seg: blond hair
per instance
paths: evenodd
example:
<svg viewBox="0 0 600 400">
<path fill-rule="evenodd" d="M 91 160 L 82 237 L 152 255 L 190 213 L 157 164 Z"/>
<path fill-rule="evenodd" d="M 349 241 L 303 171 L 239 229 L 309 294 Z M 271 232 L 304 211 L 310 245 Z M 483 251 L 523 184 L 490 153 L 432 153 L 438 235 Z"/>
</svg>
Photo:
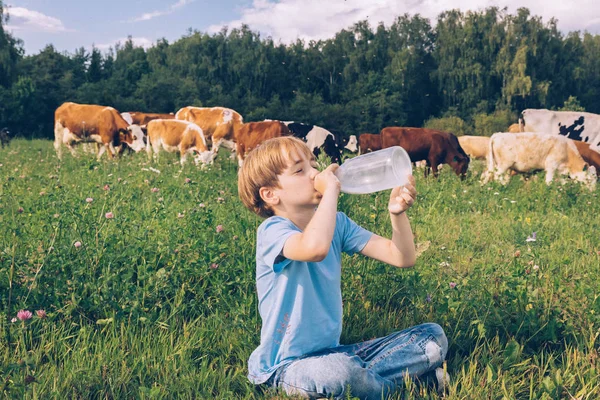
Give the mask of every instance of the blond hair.
<svg viewBox="0 0 600 400">
<path fill-rule="evenodd" d="M 248 153 L 238 174 L 238 194 L 243 204 L 251 211 L 264 218 L 267 218 L 274 215 L 273 211 L 263 200 L 260 195 L 261 187 L 280 188 L 278 176 L 289 166 L 292 158 L 292 153 L 304 156 L 312 160 L 314 156 L 306 144 L 301 140 L 294 137 L 287 136 L 274 138 L 264 141 L 257 147 Z"/>
</svg>

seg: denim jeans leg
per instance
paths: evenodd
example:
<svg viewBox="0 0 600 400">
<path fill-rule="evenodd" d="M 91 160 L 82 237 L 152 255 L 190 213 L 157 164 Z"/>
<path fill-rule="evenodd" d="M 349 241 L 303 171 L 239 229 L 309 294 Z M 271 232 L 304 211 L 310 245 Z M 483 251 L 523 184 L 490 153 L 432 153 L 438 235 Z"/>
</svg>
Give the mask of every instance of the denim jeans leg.
<svg viewBox="0 0 600 400">
<path fill-rule="evenodd" d="M 385 399 L 388 393 L 394 390 L 395 384 L 391 381 L 383 378 L 376 373 L 366 368 L 363 362 L 359 357 L 335 352 L 326 354 L 302 358 L 293 362 L 282 369 L 274 379 L 273 385 L 284 390 L 289 395 L 295 395 L 311 399 L 332 397 L 336 399 L 345 398 L 349 392 L 354 397 L 370 400 L 378 400 Z"/>
<path fill-rule="evenodd" d="M 448 347 L 448 342 L 443 330 L 439 325 L 432 323 L 426 323 L 376 339 L 351 346 L 351 351 L 359 357 L 365 364 L 366 368 L 385 379 L 399 383 L 403 381 L 405 375 L 407 374 L 414 378 L 422 375 L 440 366 L 445 359 Z"/>
</svg>

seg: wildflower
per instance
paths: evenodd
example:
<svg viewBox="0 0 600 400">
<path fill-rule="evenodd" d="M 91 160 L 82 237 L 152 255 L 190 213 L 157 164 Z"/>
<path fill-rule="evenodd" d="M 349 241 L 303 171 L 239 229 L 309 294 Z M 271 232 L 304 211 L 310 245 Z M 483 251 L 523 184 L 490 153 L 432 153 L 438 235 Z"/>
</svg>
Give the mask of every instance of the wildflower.
<svg viewBox="0 0 600 400">
<path fill-rule="evenodd" d="M 530 311 L 533 307 L 534 306 L 530 303 L 528 304 L 527 304 L 525 309 L 526 311 Z"/>
<path fill-rule="evenodd" d="M 217 200 L 218 203 L 221 203 L 225 201 L 225 199 L 221 197 L 218 197 Z"/>
<path fill-rule="evenodd" d="M 26 310 L 20 310 L 17 314 L 17 318 L 22 321 L 24 321 L 28 320 L 32 318 L 32 314 L 30 311 Z"/>
<path fill-rule="evenodd" d="M 118 177 L 118 182 L 121 182 L 122 180 L 122 178 L 120 177 Z"/>
<path fill-rule="evenodd" d="M 52 216 L 55 218 L 59 218 L 60 214 L 56 213 Z"/>
<path fill-rule="evenodd" d="M 521 256 L 521 252 L 522 251 L 518 250 L 514 253 L 514 257 L 517 258 Z"/>
<path fill-rule="evenodd" d="M 110 186 L 107 184 L 105 185 L 104 185 L 103 189 L 104 191 L 108 191 L 110 190 Z"/>
<path fill-rule="evenodd" d="M 455 282 L 450 282 L 449 285 L 451 289 L 454 289 L 457 285 L 457 283 Z"/>
<path fill-rule="evenodd" d="M 537 237 L 536 232 L 533 232 L 532 235 L 527 237 L 526 242 L 535 242 Z"/>
<path fill-rule="evenodd" d="M 185 179 L 185 183 L 188 184 L 191 182 L 191 179 L 186 177 Z"/>
<path fill-rule="evenodd" d="M 223 231 L 224 229 L 225 228 L 221 225 L 217 225 L 216 230 L 217 233 L 219 233 Z"/>
<path fill-rule="evenodd" d="M 90 197 L 89 197 L 84 200 L 88 203 L 92 203 L 94 199 Z"/>
<path fill-rule="evenodd" d="M 233 240 L 237 240 L 238 238 L 237 234 L 236 236 L 235 234 L 233 237 Z M 600 251 L 599 254 L 600 256 Z"/>
<path fill-rule="evenodd" d="M 41 196 L 43 196 L 47 193 L 45 191 L 41 191 L 39 194 Z"/>
<path fill-rule="evenodd" d="M 219 193 L 222 195 L 224 195 L 225 191 L 224 190 L 220 190 Z"/>
<path fill-rule="evenodd" d="M 199 206 L 200 208 L 204 208 L 205 206 L 205 204 L 204 203 L 200 203 Z"/>
<path fill-rule="evenodd" d="M 36 310 L 36 314 L 39 318 L 43 319 L 47 318 L 47 314 L 45 310 L 41 309 L 40 310 Z"/>
<path fill-rule="evenodd" d="M 440 263 L 439 266 L 444 267 L 448 267 L 451 265 L 448 262 L 444 261 Z"/>
<path fill-rule="evenodd" d="M 14 316 L 11 320 L 11 323 L 15 323 L 17 320 L 16 316 L 15 318 Z"/>
<path fill-rule="evenodd" d="M 24 211 L 25 210 L 21 207 L 19 207 L 17 211 L 19 213 L 23 213 Z"/>
<path fill-rule="evenodd" d="M 158 188 L 154 187 L 152 189 L 151 187 L 151 192 L 154 193 L 158 192 L 159 190 Z"/>
<path fill-rule="evenodd" d="M 112 212 L 109 212 L 105 213 L 105 218 L 108 219 L 112 219 L 114 218 L 114 214 Z"/>
<path fill-rule="evenodd" d="M 150 182 L 148 181 L 150 180 L 146 179 L 145 178 L 144 183 L 148 184 Z"/>
<path fill-rule="evenodd" d="M 80 241 L 76 241 L 74 244 L 74 247 L 79 248 L 83 245 L 82 244 Z"/>
<path fill-rule="evenodd" d="M 211 269 L 217 269 L 219 266 L 220 265 L 216 263 L 212 263 L 210 266 Z"/>
<path fill-rule="evenodd" d="M 426 302 L 431 302 L 432 300 L 432 298 L 430 294 L 427 294 L 426 299 L 425 298 Z"/>
<path fill-rule="evenodd" d="M 538 270 L 539 268 L 539 266 L 538 265 L 534 265 L 533 268 L 534 270 Z"/>
<path fill-rule="evenodd" d="M 184 216 L 184 214 L 182 213 L 178 213 L 177 216 L 177 218 L 183 218 Z"/>
</svg>

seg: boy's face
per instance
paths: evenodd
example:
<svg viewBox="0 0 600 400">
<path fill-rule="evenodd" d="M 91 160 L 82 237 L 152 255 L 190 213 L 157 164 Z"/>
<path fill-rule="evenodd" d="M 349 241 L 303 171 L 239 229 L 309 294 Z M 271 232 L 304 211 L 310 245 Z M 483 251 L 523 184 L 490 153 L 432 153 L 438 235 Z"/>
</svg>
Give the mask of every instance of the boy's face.
<svg viewBox="0 0 600 400">
<path fill-rule="evenodd" d="M 308 207 L 312 209 L 319 204 L 322 195 L 315 190 L 314 183 L 315 176 L 320 172 L 316 168 L 316 161 L 296 152 L 292 152 L 289 158 L 288 167 L 278 176 L 279 180 L 280 188 L 276 188 L 274 192 L 279 198 L 282 205 L 287 209 Z"/>
</svg>

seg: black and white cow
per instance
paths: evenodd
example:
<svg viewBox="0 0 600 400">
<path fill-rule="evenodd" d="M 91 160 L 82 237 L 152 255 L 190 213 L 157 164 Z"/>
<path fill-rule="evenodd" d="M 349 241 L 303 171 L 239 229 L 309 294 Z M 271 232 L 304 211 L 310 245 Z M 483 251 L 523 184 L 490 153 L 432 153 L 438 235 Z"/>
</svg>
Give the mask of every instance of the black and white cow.
<svg viewBox="0 0 600 400">
<path fill-rule="evenodd" d="M 0 130 L 0 143 L 2 148 L 9 145 L 11 139 L 11 135 L 9 130 L 5 127 Z"/>
<path fill-rule="evenodd" d="M 292 121 L 283 122 L 288 128 L 292 132 L 293 136 L 297 137 L 305 141 L 316 157 L 323 151 L 330 158 L 333 163 L 340 163 L 341 159 L 342 145 L 343 139 L 339 138 L 331 132 L 319 126 L 300 123 Z"/>
<path fill-rule="evenodd" d="M 553 111 L 545 109 L 526 109 L 521 113 L 521 117 L 519 123 L 522 132 L 536 132 L 561 135 L 574 140 L 589 143 L 591 149 L 600 151 L 600 115 L 586 112 L 558 111 Z"/>
</svg>

